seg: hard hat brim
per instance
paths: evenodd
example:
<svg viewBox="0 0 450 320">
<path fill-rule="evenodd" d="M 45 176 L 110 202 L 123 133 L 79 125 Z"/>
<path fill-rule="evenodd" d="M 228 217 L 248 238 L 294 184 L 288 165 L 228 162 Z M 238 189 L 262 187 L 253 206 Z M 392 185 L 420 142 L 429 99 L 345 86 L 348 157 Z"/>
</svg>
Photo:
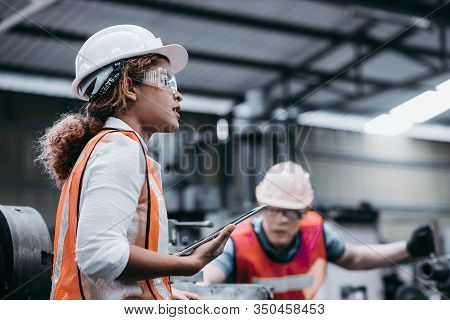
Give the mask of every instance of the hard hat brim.
<svg viewBox="0 0 450 320">
<path fill-rule="evenodd" d="M 177 73 L 185 68 L 187 64 L 188 60 L 188 54 L 185 48 L 180 45 L 176 44 L 170 44 L 149 52 L 150 53 L 157 53 L 164 56 L 168 58 L 173 73 Z"/>
<path fill-rule="evenodd" d="M 258 199 L 258 203 L 262 204 L 263 205 L 267 205 L 270 207 L 283 209 L 290 210 L 302 210 L 310 206 L 310 203 L 306 204 L 303 204 L 285 201 L 278 201 L 274 199 L 266 199 L 262 200 Z"/>
<path fill-rule="evenodd" d="M 105 66 L 115 62 L 122 59 L 125 59 L 153 53 L 159 54 L 168 58 L 172 72 L 176 73 L 182 70 L 186 67 L 188 60 L 188 54 L 185 48 L 180 45 L 176 44 L 170 44 L 161 47 L 149 50 L 143 50 L 142 52 L 130 54 L 130 53 L 115 57 L 114 61 L 106 61 L 101 65 L 97 65 L 95 69 L 79 75 L 72 83 L 72 92 L 74 96 L 82 100 L 87 101 L 87 99 L 81 96 L 78 91 L 78 88 L 81 82 L 93 72 Z"/>
</svg>

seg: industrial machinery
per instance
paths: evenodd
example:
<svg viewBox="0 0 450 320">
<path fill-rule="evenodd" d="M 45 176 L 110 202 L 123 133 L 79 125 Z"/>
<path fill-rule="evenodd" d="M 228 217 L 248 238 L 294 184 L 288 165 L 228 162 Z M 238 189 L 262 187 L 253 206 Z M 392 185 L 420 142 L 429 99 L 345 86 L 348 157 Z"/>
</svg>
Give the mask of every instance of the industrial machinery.
<svg viewBox="0 0 450 320">
<path fill-rule="evenodd" d="M 169 233 L 169 252 L 174 253 L 179 251 L 186 247 L 188 244 L 192 244 L 199 235 L 200 234 L 197 229 L 202 228 L 211 228 L 214 226 L 212 222 L 208 221 L 179 221 L 175 219 L 168 219 Z"/>
<path fill-rule="evenodd" d="M 419 280 L 410 285 L 401 286 L 396 293 L 396 299 L 404 300 L 409 299 L 436 299 L 447 300 L 450 296 L 450 254 L 442 256 L 428 258 L 418 262 L 416 266 L 416 274 Z"/>
<path fill-rule="evenodd" d="M 41 215 L 34 209 L 29 207 L 7 206 L 0 205 L 0 297 L 4 299 L 48 299 L 50 295 L 51 284 L 52 250 L 52 246 L 48 229 Z"/>
<path fill-rule="evenodd" d="M 247 299 L 258 300 L 268 300 L 273 298 L 272 289 L 266 286 L 255 284 L 203 284 L 203 274 L 200 272 L 190 277 L 185 277 L 179 276 L 170 278 L 174 287 L 180 290 L 191 292 L 198 294 L 200 298 L 205 300 L 220 299 L 226 299 L 243 300 Z M 195 229 L 204 228 L 211 228 L 215 225 L 209 221 L 191 221 L 183 222 L 173 219 L 169 219 L 169 252 L 174 253 L 179 251 L 188 245 L 194 243 L 197 237 L 200 233 L 195 231 Z"/>
<path fill-rule="evenodd" d="M 431 286 L 438 290 L 441 294 L 441 298 L 449 299 L 450 293 L 450 254 L 443 256 L 430 258 L 420 262 L 418 266 L 418 273 L 421 278 L 429 282 Z"/>
<path fill-rule="evenodd" d="M 419 264 L 419 273 L 423 279 L 433 281 L 438 285 L 438 287 L 444 290 L 450 290 L 450 253 L 449 255 L 427 259 L 423 261 Z"/>
<path fill-rule="evenodd" d="M 366 286 L 359 286 L 345 285 L 340 287 L 341 297 L 344 300 L 367 300 L 367 290 Z"/>
<path fill-rule="evenodd" d="M 48 229 L 41 215 L 34 209 L 29 207 L 7 206 L 0 205 L 0 298 L 7 299 L 48 299 L 50 295 L 52 263 L 52 246 Z M 175 288 L 196 293 L 203 299 L 271 299 L 272 295 L 270 288 L 261 285 L 243 284 L 226 284 L 202 285 L 203 277 L 201 272 L 191 277 L 172 277 L 171 279 Z M 170 252 L 175 252 L 198 239 L 200 234 L 198 228 L 213 227 L 212 223 L 208 221 L 181 222 L 170 218 L 169 223 Z"/>
<path fill-rule="evenodd" d="M 172 285 L 177 289 L 190 292 L 195 293 L 203 300 L 269 300 L 273 298 L 272 290 L 266 286 L 255 284 L 213 284 L 205 285 L 187 282 L 177 282 Z"/>
</svg>

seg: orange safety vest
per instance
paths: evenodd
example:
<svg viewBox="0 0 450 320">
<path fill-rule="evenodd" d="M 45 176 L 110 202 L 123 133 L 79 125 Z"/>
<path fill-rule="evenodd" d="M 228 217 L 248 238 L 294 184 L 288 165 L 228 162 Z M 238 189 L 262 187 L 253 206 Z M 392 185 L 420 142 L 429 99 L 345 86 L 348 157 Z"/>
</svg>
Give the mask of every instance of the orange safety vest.
<svg viewBox="0 0 450 320">
<path fill-rule="evenodd" d="M 158 186 L 162 191 L 161 181 L 153 173 L 151 169 L 152 159 L 146 155 L 145 149 L 134 131 L 130 131 L 114 129 L 104 129 L 89 141 L 79 157 L 69 176 L 63 186 L 59 202 L 56 219 L 55 229 L 54 254 L 51 299 L 91 299 L 96 297 L 96 287 L 92 286 L 87 278 L 79 269 L 75 257 L 75 251 L 79 213 L 79 205 L 83 176 L 88 161 L 96 145 L 108 141 L 105 136 L 114 132 L 119 132 L 140 144 L 146 159 L 146 183 L 145 202 L 146 208 L 143 213 L 142 221 L 146 221 L 145 238 L 141 245 L 147 249 L 156 252 L 158 251 L 158 236 L 160 227 L 159 220 L 159 208 L 156 191 L 150 188 L 150 177 L 157 181 Z M 132 296 L 133 299 L 171 299 L 171 285 L 168 277 L 162 277 L 137 282 L 140 288 L 141 294 L 137 296 Z M 139 206 L 143 199 L 139 198 Z"/>
<path fill-rule="evenodd" d="M 274 299 L 278 300 L 313 299 L 320 286 L 325 281 L 326 267 L 326 252 L 322 218 L 317 213 L 310 211 L 300 222 L 299 228 L 300 236 L 300 246 L 296 255 L 290 262 L 283 263 L 272 260 L 265 253 L 254 231 L 251 223 L 241 225 L 234 231 L 232 235 L 235 251 L 235 261 L 236 283 L 252 283 L 264 285 L 274 288 Z"/>
</svg>

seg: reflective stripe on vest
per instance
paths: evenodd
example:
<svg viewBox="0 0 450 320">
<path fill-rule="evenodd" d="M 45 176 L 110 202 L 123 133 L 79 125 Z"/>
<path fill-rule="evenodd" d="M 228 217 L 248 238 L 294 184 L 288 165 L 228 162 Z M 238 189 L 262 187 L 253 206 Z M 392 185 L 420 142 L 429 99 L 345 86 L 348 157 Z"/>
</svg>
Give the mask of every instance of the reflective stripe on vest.
<svg viewBox="0 0 450 320">
<path fill-rule="evenodd" d="M 83 174 L 90 156 L 97 144 L 105 142 L 104 137 L 113 132 L 120 132 L 140 144 L 146 160 L 146 190 L 147 194 L 145 206 L 146 224 L 144 247 L 152 251 L 166 252 L 159 250 L 167 247 L 167 240 L 166 230 L 160 230 L 160 219 L 164 223 L 167 219 L 160 179 L 152 169 L 152 159 L 145 154 L 145 149 L 139 139 L 133 131 L 117 130 L 103 130 L 88 142 L 78 159 L 69 177 L 64 183 L 58 207 L 55 228 L 54 253 L 55 251 L 52 280 L 51 299 L 83 299 L 95 296 L 95 288 L 84 285 L 85 276 L 79 272 L 78 266 L 75 260 L 75 249 L 78 218 L 78 210 Z M 142 290 L 141 295 L 135 298 L 146 299 L 170 299 L 171 295 L 170 280 L 166 277 L 136 282 Z M 164 225 L 163 229 L 168 228 Z"/>
<path fill-rule="evenodd" d="M 304 289 L 313 286 L 313 275 L 309 274 L 304 275 L 293 275 L 281 277 L 271 278 L 263 278 L 253 277 L 253 283 L 263 285 L 274 288 L 274 293 L 280 293 L 290 291 L 295 291 Z"/>
<path fill-rule="evenodd" d="M 300 247 L 295 256 L 290 262 L 284 263 L 274 261 L 267 257 L 254 231 L 251 223 L 238 226 L 232 235 L 233 242 L 235 247 L 236 279 L 236 283 L 255 283 L 268 286 L 274 289 L 274 299 L 313 299 L 320 286 L 323 282 L 325 278 L 326 266 L 326 256 L 325 243 L 322 224 L 322 219 L 316 212 L 310 212 L 301 221 L 299 226 L 300 238 Z"/>
</svg>

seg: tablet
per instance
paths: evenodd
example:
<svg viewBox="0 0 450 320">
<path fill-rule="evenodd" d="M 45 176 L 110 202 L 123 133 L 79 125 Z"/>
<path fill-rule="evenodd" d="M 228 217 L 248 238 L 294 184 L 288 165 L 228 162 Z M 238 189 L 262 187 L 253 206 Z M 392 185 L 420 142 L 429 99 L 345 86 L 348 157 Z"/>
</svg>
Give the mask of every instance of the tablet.
<svg viewBox="0 0 450 320">
<path fill-rule="evenodd" d="M 200 240 L 180 251 L 174 254 L 174 255 L 179 256 L 189 255 L 196 248 L 200 246 L 205 243 L 210 241 L 217 237 L 220 233 L 227 225 L 232 224 L 237 225 L 242 222 L 258 213 L 267 208 L 267 205 L 263 205 L 255 208 L 251 210 L 240 216 L 214 232 L 208 236 Z"/>
</svg>

